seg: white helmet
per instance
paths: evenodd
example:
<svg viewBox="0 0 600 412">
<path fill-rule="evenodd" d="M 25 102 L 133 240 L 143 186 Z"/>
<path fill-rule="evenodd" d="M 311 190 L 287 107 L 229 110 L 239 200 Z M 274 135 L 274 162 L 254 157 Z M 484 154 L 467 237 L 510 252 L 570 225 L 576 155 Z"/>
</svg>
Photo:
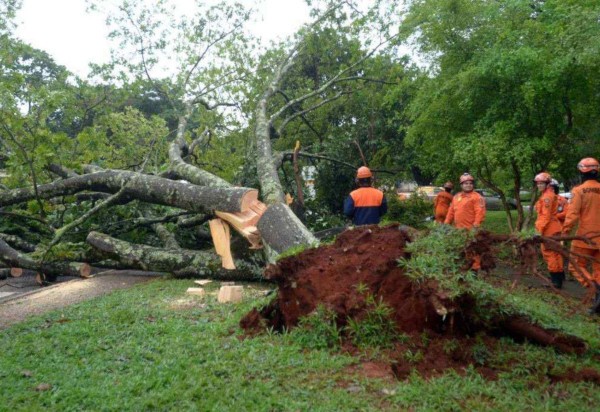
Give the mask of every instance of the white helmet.
<svg viewBox="0 0 600 412">
<path fill-rule="evenodd" d="M 550 186 L 560 187 L 559 186 L 559 182 L 555 179 L 551 179 Z"/>
</svg>

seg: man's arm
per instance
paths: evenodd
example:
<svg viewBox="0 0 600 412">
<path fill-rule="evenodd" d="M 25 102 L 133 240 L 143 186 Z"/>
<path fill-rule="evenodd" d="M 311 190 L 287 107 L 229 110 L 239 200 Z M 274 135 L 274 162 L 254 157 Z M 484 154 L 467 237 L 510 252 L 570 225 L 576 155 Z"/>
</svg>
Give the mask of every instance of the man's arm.
<svg viewBox="0 0 600 412">
<path fill-rule="evenodd" d="M 573 196 L 571 200 L 571 204 L 569 205 L 563 226 L 562 230 L 562 234 L 565 235 L 569 234 L 579 219 L 580 212 L 581 206 L 581 196 L 578 190 L 572 190 Z"/>
<path fill-rule="evenodd" d="M 538 233 L 542 234 L 545 229 L 551 221 L 552 211 L 552 204 L 549 198 L 540 199 L 541 204 L 539 209 L 538 218 L 535 223 L 535 228 Z"/>
<path fill-rule="evenodd" d="M 343 209 L 344 215 L 345 215 L 350 218 L 352 218 L 354 214 L 355 207 L 354 206 L 354 202 L 351 196 L 347 196 L 347 197 L 344 202 L 344 211 Z"/>
<path fill-rule="evenodd" d="M 454 218 L 454 212 L 455 214 L 454 207 L 454 199 L 453 199 L 449 207 L 448 213 L 446 216 L 444 223 L 446 224 L 450 224 L 453 222 Z"/>
<path fill-rule="evenodd" d="M 475 217 L 474 226 L 476 227 L 480 227 L 483 222 L 485 218 L 486 213 L 486 209 L 485 200 L 483 196 L 479 195 L 478 198 L 475 203 Z"/>
</svg>

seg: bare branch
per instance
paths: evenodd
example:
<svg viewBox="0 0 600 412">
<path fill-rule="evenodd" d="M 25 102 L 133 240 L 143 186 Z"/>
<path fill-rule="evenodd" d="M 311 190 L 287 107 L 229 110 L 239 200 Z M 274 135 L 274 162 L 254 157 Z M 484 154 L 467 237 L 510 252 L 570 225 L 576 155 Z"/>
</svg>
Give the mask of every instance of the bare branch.
<svg viewBox="0 0 600 412">
<path fill-rule="evenodd" d="M 304 116 L 305 114 L 317 109 L 322 106 L 338 99 L 343 95 L 348 93 L 341 91 L 339 91 L 336 95 L 330 98 L 325 99 L 306 109 L 295 113 L 290 116 L 284 120 L 277 130 L 277 133 L 280 135 L 289 122 L 296 118 L 300 116 Z"/>
</svg>

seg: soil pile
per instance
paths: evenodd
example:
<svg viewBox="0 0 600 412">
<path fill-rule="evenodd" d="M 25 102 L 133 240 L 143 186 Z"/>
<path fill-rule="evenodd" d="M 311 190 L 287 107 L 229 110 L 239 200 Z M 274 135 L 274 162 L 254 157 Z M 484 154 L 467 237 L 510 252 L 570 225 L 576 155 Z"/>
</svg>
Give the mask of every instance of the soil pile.
<svg viewBox="0 0 600 412">
<path fill-rule="evenodd" d="M 391 310 L 391 317 L 399 335 L 411 337 L 395 343 L 390 355 L 395 359 L 390 366 L 397 378 L 404 378 L 414 367 L 426 376 L 449 368 L 461 370 L 468 364 L 480 365 L 482 374 L 494 378 L 495 372 L 486 370 L 473 345 L 482 345 L 481 336 L 475 343 L 474 335 L 486 327 L 488 333 L 482 344 L 491 350 L 496 343 L 496 336 L 505 334 L 556 347 L 564 352 L 579 353 L 585 351 L 585 343 L 579 339 L 543 329 L 522 318 L 499 319 L 493 328 L 479 324 L 473 311 L 474 299 L 468 295 L 451 300 L 438 288 L 435 281 L 414 283 L 397 263 L 400 258 L 410 259 L 410 254 L 405 251 L 406 244 L 411 241 L 411 229 L 395 225 L 385 227 L 365 226 L 343 232 L 333 244 L 305 251 L 298 255 L 282 259 L 278 263 L 267 268 L 265 276 L 278 284 L 278 295 L 270 304 L 259 311 L 255 308 L 241 320 L 240 324 L 249 334 L 272 328 L 279 331 L 297 326 L 300 318 L 309 315 L 320 305 L 334 312 L 337 325 L 343 329 L 350 319 L 359 321 L 366 317 L 374 302 L 384 302 Z M 480 243 L 470 247 L 484 256 L 489 268 L 494 264 L 489 256 L 491 242 L 485 236 Z M 352 352 L 352 345 L 345 341 L 344 348 Z M 412 354 L 408 360 L 406 353 Z"/>
</svg>

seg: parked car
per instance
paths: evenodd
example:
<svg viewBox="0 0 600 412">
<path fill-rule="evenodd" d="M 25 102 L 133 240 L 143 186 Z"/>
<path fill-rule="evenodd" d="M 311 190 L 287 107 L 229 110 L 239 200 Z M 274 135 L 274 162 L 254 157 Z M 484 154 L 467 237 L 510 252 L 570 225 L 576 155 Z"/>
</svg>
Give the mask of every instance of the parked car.
<svg viewBox="0 0 600 412">
<path fill-rule="evenodd" d="M 498 194 L 482 189 L 475 189 L 475 191 L 484 197 L 486 204 L 486 209 L 491 211 L 504 210 L 500 196 Z M 512 198 L 507 198 L 507 201 L 511 209 L 516 209 L 516 200 Z"/>
<path fill-rule="evenodd" d="M 439 193 L 445 189 L 441 187 L 431 186 L 419 186 L 413 191 L 396 192 L 400 200 L 406 200 L 411 197 L 415 193 L 419 193 L 427 196 L 428 200 L 433 201 L 437 195 Z"/>
</svg>

